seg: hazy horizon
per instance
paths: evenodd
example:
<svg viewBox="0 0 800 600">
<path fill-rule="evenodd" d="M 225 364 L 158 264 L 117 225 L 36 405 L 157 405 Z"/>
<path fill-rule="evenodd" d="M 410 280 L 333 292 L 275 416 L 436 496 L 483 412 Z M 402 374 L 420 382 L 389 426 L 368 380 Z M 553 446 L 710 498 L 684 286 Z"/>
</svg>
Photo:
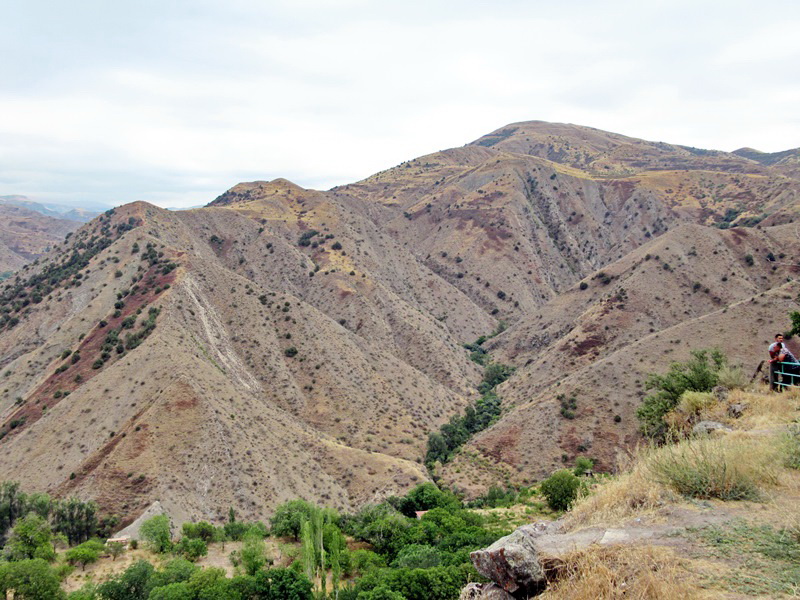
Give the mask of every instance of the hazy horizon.
<svg viewBox="0 0 800 600">
<path fill-rule="evenodd" d="M 0 7 L 0 48 L 13 59 L 0 64 L 0 195 L 20 194 L 39 202 L 119 204 L 139 200 L 175 207 L 205 204 L 238 182 L 283 177 L 305 187 L 324 189 L 358 180 L 411 158 L 464 144 L 508 123 L 530 120 L 569 122 L 645 139 L 729 151 L 745 146 L 771 153 L 800 146 L 800 74 L 794 65 L 800 54 L 800 4 L 784 1 L 760 3 L 757 13 L 748 2 L 653 2 L 646 5 L 620 0 L 599 4 L 577 0 L 554 5 L 509 0 L 488 6 L 479 2 L 412 2 L 404 5 L 348 0 L 333 6 L 325 2 L 175 2 L 166 6 L 147 0 L 131 5 L 109 5 L 92 0 L 65 5 L 49 0 Z"/>
</svg>

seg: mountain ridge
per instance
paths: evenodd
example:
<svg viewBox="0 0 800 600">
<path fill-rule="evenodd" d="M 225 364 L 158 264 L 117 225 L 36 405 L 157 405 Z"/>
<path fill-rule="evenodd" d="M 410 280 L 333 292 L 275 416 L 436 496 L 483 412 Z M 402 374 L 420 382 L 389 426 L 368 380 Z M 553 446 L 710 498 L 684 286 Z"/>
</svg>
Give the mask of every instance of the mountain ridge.
<svg viewBox="0 0 800 600">
<path fill-rule="evenodd" d="M 493 485 L 530 483 L 580 453 L 592 453 L 606 470 L 639 438 L 633 416 L 647 372 L 661 365 L 653 355 L 635 364 L 624 355 L 643 346 L 676 358 L 717 339 L 738 362 L 754 354 L 774 324 L 758 312 L 762 296 L 781 315 L 793 305 L 795 268 L 778 258 L 800 250 L 795 230 L 800 182 L 778 169 L 732 153 L 705 152 L 573 126 L 524 122 L 503 127 L 464 147 L 432 153 L 329 191 L 308 190 L 284 179 L 237 184 L 204 207 L 172 212 L 138 201 L 98 216 L 0 288 L 0 362 L 6 390 L 0 396 L 0 443 L 6 456 L 0 478 L 22 480 L 27 488 L 96 497 L 107 510 L 131 519 L 157 499 L 175 519 L 223 519 L 229 505 L 247 518 L 261 518 L 283 501 L 298 496 L 347 510 L 405 490 L 430 476 L 475 496 Z M 503 327 L 508 329 L 484 343 L 492 358 L 518 368 L 497 390 L 504 411 L 499 420 L 464 446 L 452 461 L 427 473 L 421 463 L 428 437 L 477 399 L 482 369 L 462 346 Z M 726 310 L 757 324 L 741 349 L 729 344 Z M 578 394 L 575 416 L 562 417 L 558 394 Z M 665 342 L 666 332 L 689 332 L 695 326 L 704 338 Z"/>
</svg>

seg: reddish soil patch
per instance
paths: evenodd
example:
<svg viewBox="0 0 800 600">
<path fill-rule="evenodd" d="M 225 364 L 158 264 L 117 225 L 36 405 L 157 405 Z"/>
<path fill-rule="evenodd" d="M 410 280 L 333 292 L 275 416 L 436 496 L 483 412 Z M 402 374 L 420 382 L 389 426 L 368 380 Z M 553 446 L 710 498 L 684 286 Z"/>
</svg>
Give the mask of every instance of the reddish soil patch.
<svg viewBox="0 0 800 600">
<path fill-rule="evenodd" d="M 615 180 L 607 182 L 608 187 L 613 188 L 623 202 L 627 201 L 632 196 L 636 189 L 639 181 L 623 181 Z"/>
<path fill-rule="evenodd" d="M 749 236 L 748 232 L 743 229 L 739 228 L 730 229 L 734 243 L 738 245 L 740 244 L 742 239 Z"/>
<path fill-rule="evenodd" d="M 578 356 L 582 356 L 588 353 L 594 349 L 603 346 L 605 339 L 600 335 L 591 335 L 573 346 L 571 350 L 573 355 Z"/>
<path fill-rule="evenodd" d="M 499 462 L 508 464 L 513 466 L 519 462 L 519 458 L 514 446 L 520 439 L 522 434 L 522 430 L 521 426 L 513 426 L 508 429 L 498 434 L 486 437 L 481 445 L 484 453 L 488 456 Z"/>
<path fill-rule="evenodd" d="M 70 357 L 63 359 L 57 358 L 51 366 L 54 371 L 42 384 L 28 396 L 25 403 L 10 415 L 4 424 L 8 429 L 8 435 L 4 439 L 9 438 L 41 418 L 46 408 L 51 408 L 66 398 L 71 393 L 125 355 L 112 352 L 110 357 L 98 370 L 91 367 L 99 357 L 109 331 L 120 328 L 123 320 L 135 314 L 141 307 L 144 319 L 148 315 L 144 309 L 169 291 L 162 291 L 156 295 L 155 289 L 174 282 L 177 275 L 177 268 L 166 275 L 161 274 L 158 270 L 161 266 L 153 266 L 148 269 L 139 283 L 140 287 L 135 294 L 130 294 L 124 298 L 125 305 L 118 317 L 113 317 L 113 313 L 106 318 L 107 326 L 101 327 L 98 323 L 81 342 L 78 348 L 73 354 L 79 353 L 81 359 L 73 364 Z M 68 368 L 60 373 L 54 372 L 59 365 L 68 365 Z M 14 429 L 10 429 L 10 422 L 23 422 Z M 122 339 L 127 330 L 122 330 Z M 152 283 L 146 283 L 152 278 Z"/>
</svg>

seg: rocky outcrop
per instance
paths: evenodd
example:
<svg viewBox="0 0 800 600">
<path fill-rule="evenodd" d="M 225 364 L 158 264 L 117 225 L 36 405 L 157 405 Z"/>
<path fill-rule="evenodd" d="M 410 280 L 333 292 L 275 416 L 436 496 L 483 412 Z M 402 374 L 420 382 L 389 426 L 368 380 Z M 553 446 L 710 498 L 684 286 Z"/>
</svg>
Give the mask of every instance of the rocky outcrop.
<svg viewBox="0 0 800 600">
<path fill-rule="evenodd" d="M 561 521 L 547 523 L 541 522 L 523 526 L 484 549 L 472 552 L 470 556 L 477 571 L 483 576 L 490 579 L 491 583 L 472 583 L 463 589 L 460 600 L 509 600 L 513 598 L 528 598 L 542 593 L 549 583 L 558 578 L 565 570 L 564 558 L 573 552 L 595 546 L 638 545 L 673 546 L 677 537 L 683 534 L 689 529 L 721 524 L 733 518 L 726 511 L 711 507 L 704 509 L 666 507 L 650 519 L 637 518 L 617 528 L 591 527 L 576 531 L 565 532 Z"/>
<path fill-rule="evenodd" d="M 510 593 L 523 592 L 527 594 L 536 592 L 546 584 L 545 570 L 540 560 L 539 551 L 536 546 L 536 540 L 548 528 L 540 524 L 526 525 L 498 540 L 488 548 L 470 553 L 471 559 L 477 571 L 497 584 L 505 591 Z"/>
</svg>

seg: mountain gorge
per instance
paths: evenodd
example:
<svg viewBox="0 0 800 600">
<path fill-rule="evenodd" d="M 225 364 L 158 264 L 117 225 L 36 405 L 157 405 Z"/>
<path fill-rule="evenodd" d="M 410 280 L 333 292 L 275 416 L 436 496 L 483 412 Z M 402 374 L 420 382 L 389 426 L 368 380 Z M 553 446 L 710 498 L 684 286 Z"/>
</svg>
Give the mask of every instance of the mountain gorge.
<svg viewBox="0 0 800 600">
<path fill-rule="evenodd" d="M 104 509 L 131 519 L 157 499 L 176 520 L 221 520 L 231 505 L 246 518 L 261 518 L 283 501 L 297 497 L 347 510 L 401 492 L 433 476 L 474 496 L 492 485 L 531 483 L 580 454 L 594 456 L 607 471 L 638 438 L 635 410 L 643 395 L 646 376 L 695 349 L 720 345 L 734 361 L 755 368 L 767 340 L 796 303 L 799 199 L 798 150 L 766 155 L 746 148 L 731 154 L 639 140 L 584 127 L 530 121 L 506 126 L 463 147 L 433 153 L 330 191 L 307 190 L 285 180 L 238 184 L 203 208 L 173 212 L 140 202 L 113 209 L 86 224 L 33 263 L 11 265 L 18 273 L 0 287 L 0 448 L 4 454 L 0 478 L 20 480 L 26 488 L 96 498 Z M 496 331 L 483 345 L 493 359 L 516 370 L 497 390 L 503 409 L 499 419 L 431 473 L 422 464 L 428 436 L 478 399 L 483 369 L 462 346 Z"/>
</svg>

